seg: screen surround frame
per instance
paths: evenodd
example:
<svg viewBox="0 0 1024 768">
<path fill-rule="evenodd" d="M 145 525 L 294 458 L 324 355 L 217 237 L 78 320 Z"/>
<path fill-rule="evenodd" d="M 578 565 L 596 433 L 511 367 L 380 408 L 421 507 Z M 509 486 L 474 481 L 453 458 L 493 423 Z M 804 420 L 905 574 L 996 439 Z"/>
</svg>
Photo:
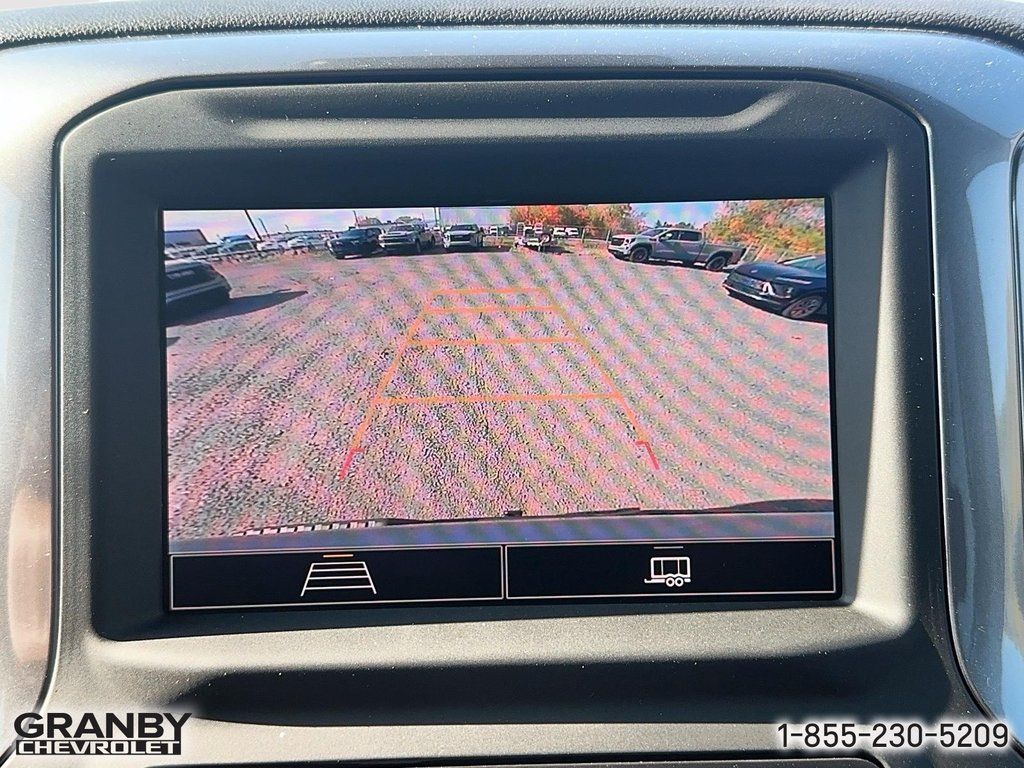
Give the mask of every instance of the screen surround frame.
<svg viewBox="0 0 1024 768">
<path fill-rule="evenodd" d="M 678 604 L 594 606 L 447 608 L 416 616 L 417 608 L 321 611 L 212 616 L 166 615 L 154 577 L 151 535 L 135 513 L 110 498 L 109 470 L 112 446 L 111 406 L 133 405 L 113 396 L 103 358 L 111 348 L 98 329 L 113 329 L 107 303 L 80 299 L 107 294 L 102 268 L 120 264 L 125 238 L 113 249 L 110 235 L 127 222 L 131 222 L 131 243 L 159 255 L 159 210 L 183 205 L 184 186 L 172 192 L 152 171 L 205 151 L 222 150 L 222 162 L 242 168 L 230 150 L 247 143 L 247 151 L 274 157 L 288 136 L 269 142 L 224 129 L 222 92 L 173 91 L 132 101 L 91 118 L 67 136 L 60 161 L 64 170 L 63 261 L 62 378 L 74 389 L 80 388 L 89 407 L 77 413 L 64 404 L 64 436 L 91 437 L 91 450 L 83 453 L 95 483 L 86 497 L 92 510 L 92 621 L 102 636 L 120 640 L 289 629 L 363 628 L 364 633 L 395 625 L 433 625 L 439 630 L 471 620 L 487 632 L 537 619 L 589 617 L 600 624 L 610 621 L 673 622 L 732 623 L 751 613 L 787 624 L 804 614 L 796 606 L 777 613 L 772 602 L 724 606 Z M 760 79 L 756 82 L 770 94 L 784 94 L 785 109 L 775 110 L 760 124 L 687 137 L 702 148 L 716 147 L 719 155 L 744 136 L 748 162 L 766 142 L 777 152 L 764 166 L 780 172 L 771 182 L 746 180 L 738 183 L 713 179 L 685 197 L 825 197 L 833 207 L 843 204 L 839 227 L 829 217 L 829 253 L 851 253 L 842 259 L 864 258 L 877 278 L 893 252 L 913 254 L 918 268 L 928 263 L 927 227 L 910 228 L 897 222 L 893 199 L 906 190 L 919 207 L 900 210 L 899 221 L 925 216 L 923 132 L 908 116 L 868 96 L 851 101 L 847 88 L 811 82 L 783 82 Z M 868 533 L 864 514 L 857 511 L 842 516 L 844 597 L 836 605 L 807 605 L 814 616 L 826 611 L 840 623 L 839 637 L 898 635 L 910 622 L 909 593 L 886 593 L 894 582 L 909 590 L 909 563 L 898 558 L 864 578 L 862 574 L 863 537 Z M 799 136 L 785 140 L 782 132 L 794 129 L 794 117 L 822 104 L 847 110 L 852 120 L 812 154 L 821 162 L 810 176 L 787 169 Z M 834 483 L 849 467 L 855 475 L 867 472 L 864 446 L 843 438 L 848 429 L 835 423 L 847 406 L 833 407 Z M 922 366 L 932 367 L 929 296 L 907 295 L 886 311 L 895 312 L 902 300 L 930 321 L 903 351 L 893 350 L 900 365 L 907 364 L 902 354 L 919 353 Z M 253 193 L 251 181 L 222 176 L 217 184 L 189 197 L 189 207 L 217 207 L 216 200 L 237 202 L 243 189 Z M 666 79 L 662 72 L 656 80 L 706 95 L 723 90 L 722 81 Z M 865 222 L 879 230 L 869 245 L 851 237 L 860 227 L 848 200 L 861 202 Z M 616 120 L 618 145 L 599 132 L 590 142 L 618 151 L 638 138 Z M 252 124 L 283 127 L 275 114 L 258 114 L 275 102 L 268 101 L 244 108 Z M 841 329 L 854 314 L 855 293 L 840 294 L 835 327 Z M 287 200 L 290 208 L 329 203 L 306 189 Z M 133 277 L 134 285 L 155 292 L 160 284 L 155 259 L 148 277 Z M 138 475 L 121 484 L 116 494 L 144 492 L 148 482 Z M 886 371 L 881 382 L 890 408 L 910 395 L 894 392 Z M 143 577 L 118 592 L 116 574 L 132 568 Z M 927 446 L 934 436 L 925 422 L 917 426 L 915 441 Z M 914 391 L 917 407 L 934 407 L 932 391 Z M 144 119 L 170 125 L 174 116 L 177 132 L 148 130 Z M 251 207 L 270 207 L 272 193 L 264 187 Z M 337 134 L 298 139 L 336 147 Z M 118 546 L 118 530 L 136 544 L 146 542 L 144 549 Z M 833 378 L 833 405 L 850 401 Z M 844 480 L 835 499 L 838 508 L 854 485 Z M 806 641 L 793 636 L 780 639 L 774 651 Z M 732 642 L 742 648 L 754 638 L 742 630 Z M 429 84 L 444 91 L 446 84 L 410 83 L 413 94 Z M 386 136 L 378 150 L 394 151 L 393 138 Z M 853 371 L 855 357 L 847 354 L 840 362 Z M 68 288 L 76 283 L 90 288 L 82 294 Z M 904 280 L 902 269 L 895 268 L 889 278 Z M 166 532 L 161 514 L 160 550 Z M 846 279 L 834 272 L 833 287 Z M 754 81 L 736 81 L 741 91 Z M 135 126 L 134 134 L 125 133 L 124 125 Z M 134 417 L 153 412 L 144 406 Z M 882 290 L 877 282 L 861 288 Z M 251 87 L 234 96 L 251 96 Z M 535 88 L 536 83 L 509 78 Z M 898 483 L 886 493 L 900 493 Z M 853 495 L 867 496 L 866 486 Z M 880 535 L 876 519 L 872 535 Z"/>
</svg>

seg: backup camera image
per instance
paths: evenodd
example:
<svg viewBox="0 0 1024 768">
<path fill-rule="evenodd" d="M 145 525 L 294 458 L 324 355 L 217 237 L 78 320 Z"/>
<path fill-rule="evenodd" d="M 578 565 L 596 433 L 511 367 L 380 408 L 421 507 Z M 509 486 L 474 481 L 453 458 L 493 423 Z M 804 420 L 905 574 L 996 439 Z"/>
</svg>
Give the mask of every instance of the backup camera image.
<svg viewBox="0 0 1024 768">
<path fill-rule="evenodd" d="M 829 294 L 824 202 L 820 199 L 357 209 L 164 211 L 164 311 L 166 328 L 168 537 L 171 554 L 300 552 L 302 584 L 294 599 L 341 603 L 381 597 L 372 572 L 387 573 L 388 565 L 359 555 L 359 548 L 433 553 L 495 544 L 498 559 L 464 566 L 501 572 L 501 598 L 511 598 L 511 563 L 527 554 L 505 546 L 796 540 L 828 543 L 822 566 L 834 590 L 834 521 L 829 389 Z M 638 551 L 639 590 L 686 591 L 698 576 L 686 555 Z M 599 571 L 616 559 L 608 547 L 588 554 Z M 592 594 L 563 584 L 551 596 Z M 520 593 L 549 589 L 522 577 Z M 548 566 L 565 569 L 565 552 Z M 530 574 L 544 571 L 544 563 L 531 561 Z M 775 570 L 793 568 L 788 555 Z"/>
</svg>

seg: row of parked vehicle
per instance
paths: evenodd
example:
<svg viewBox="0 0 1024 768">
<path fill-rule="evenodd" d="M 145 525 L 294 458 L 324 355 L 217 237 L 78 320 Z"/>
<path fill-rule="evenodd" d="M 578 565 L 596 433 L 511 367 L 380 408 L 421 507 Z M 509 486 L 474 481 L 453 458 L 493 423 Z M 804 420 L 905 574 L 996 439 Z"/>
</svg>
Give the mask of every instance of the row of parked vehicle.
<svg viewBox="0 0 1024 768">
<path fill-rule="evenodd" d="M 532 247 L 553 242 L 558 239 L 578 239 L 583 235 L 579 227 L 546 227 L 542 225 L 514 228 L 510 225 L 493 225 L 484 227 L 471 223 L 461 223 L 445 226 L 439 231 L 423 224 L 407 223 L 403 224 L 354 227 L 330 240 L 328 247 L 338 259 L 353 255 L 370 255 L 386 252 L 420 253 L 440 246 L 449 251 L 464 248 L 482 248 L 484 236 L 501 237 L 517 236 L 517 242 Z"/>
<path fill-rule="evenodd" d="M 484 230 L 476 224 L 457 224 L 444 227 L 440 232 L 425 225 L 417 223 L 406 223 L 387 226 L 380 225 L 353 227 L 328 241 L 327 247 L 337 260 L 352 256 L 367 256 L 386 253 L 407 253 L 414 254 L 429 251 L 439 246 L 448 251 L 459 249 L 478 249 L 483 247 Z"/>
<path fill-rule="evenodd" d="M 218 243 L 203 245 L 184 246 L 165 249 L 165 257 L 172 259 L 181 259 L 186 258 L 202 260 L 235 257 L 263 253 L 269 253 L 325 247 L 326 236 L 316 235 L 274 236 L 257 241 L 248 236 L 227 236 Z"/>
<path fill-rule="evenodd" d="M 637 263 L 652 261 L 676 262 L 689 266 L 700 266 L 709 271 L 720 272 L 733 267 L 722 285 L 731 296 L 744 299 L 791 319 L 807 319 L 827 312 L 827 261 L 824 254 L 812 254 L 779 262 L 763 261 L 740 262 L 749 255 L 746 247 L 708 241 L 701 231 L 674 227 L 650 228 L 635 234 L 617 234 L 608 239 L 608 250 L 614 257 Z"/>
<path fill-rule="evenodd" d="M 611 236 L 607 242 L 608 251 L 616 258 L 636 263 L 657 261 L 674 262 L 715 272 L 731 269 L 722 286 L 732 297 L 741 298 L 791 319 L 808 319 L 827 312 L 827 260 L 824 254 L 812 254 L 779 262 L 742 260 L 749 255 L 747 247 L 708 241 L 701 231 L 674 227 L 662 227 Z M 482 248 L 485 230 L 476 224 L 458 224 L 445 227 L 440 233 L 420 223 L 355 227 L 328 239 L 304 237 L 281 242 L 283 248 L 327 248 L 338 260 L 353 256 L 368 256 L 392 252 L 421 253 L 441 245 L 445 250 Z M 231 285 L 208 264 L 192 259 L 169 259 L 165 264 L 168 306 L 202 295 L 218 303 L 228 300 Z M 540 226 L 522 229 L 516 240 L 525 246 L 541 250 L 551 241 L 553 234 Z"/>
</svg>

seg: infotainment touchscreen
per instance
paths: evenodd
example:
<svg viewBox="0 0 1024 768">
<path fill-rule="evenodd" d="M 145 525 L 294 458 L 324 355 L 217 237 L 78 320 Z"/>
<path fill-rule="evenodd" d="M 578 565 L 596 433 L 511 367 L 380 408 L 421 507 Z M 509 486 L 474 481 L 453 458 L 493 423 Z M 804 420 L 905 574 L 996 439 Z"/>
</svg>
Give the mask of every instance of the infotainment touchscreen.
<svg viewBox="0 0 1024 768">
<path fill-rule="evenodd" d="M 824 199 L 774 199 L 695 202 L 257 210 L 168 210 L 163 213 L 163 308 L 166 355 L 166 490 L 170 609 L 177 610 L 438 604 L 523 604 L 542 601 L 684 601 L 696 599 L 830 599 L 839 594 L 830 397 L 831 288 Z"/>
</svg>

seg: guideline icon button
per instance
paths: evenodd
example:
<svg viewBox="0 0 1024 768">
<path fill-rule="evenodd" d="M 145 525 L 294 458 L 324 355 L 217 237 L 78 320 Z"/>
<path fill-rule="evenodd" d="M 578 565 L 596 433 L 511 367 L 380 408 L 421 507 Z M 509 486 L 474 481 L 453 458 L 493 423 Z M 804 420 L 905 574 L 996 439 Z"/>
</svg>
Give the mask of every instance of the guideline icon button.
<svg viewBox="0 0 1024 768">
<path fill-rule="evenodd" d="M 661 557 L 650 557 L 650 577 L 645 579 L 645 584 L 661 584 L 670 588 L 679 588 L 691 582 L 690 557 L 678 556 Z"/>
<path fill-rule="evenodd" d="M 300 594 L 300 598 L 313 591 L 368 590 L 374 595 L 378 594 L 366 562 L 359 560 L 353 560 L 351 554 L 326 554 L 321 561 L 315 562 L 310 565 Z"/>
</svg>

